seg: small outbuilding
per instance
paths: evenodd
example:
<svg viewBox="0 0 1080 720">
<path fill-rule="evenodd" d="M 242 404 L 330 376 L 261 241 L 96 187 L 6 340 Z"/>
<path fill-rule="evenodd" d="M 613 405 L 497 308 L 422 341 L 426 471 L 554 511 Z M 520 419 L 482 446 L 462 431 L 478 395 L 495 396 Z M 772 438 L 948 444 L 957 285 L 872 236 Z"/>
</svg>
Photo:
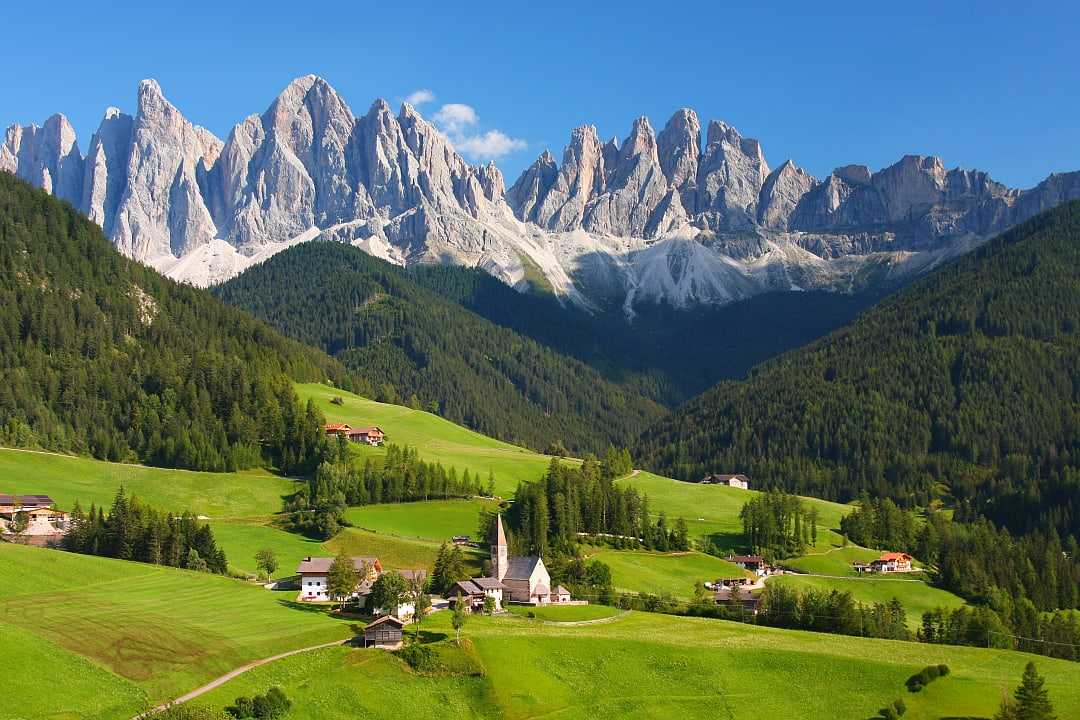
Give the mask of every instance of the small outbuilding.
<svg viewBox="0 0 1080 720">
<path fill-rule="evenodd" d="M 403 642 L 403 630 L 405 623 L 401 620 L 391 615 L 385 615 L 368 624 L 363 630 L 364 646 L 392 650 L 400 649 Z"/>
</svg>

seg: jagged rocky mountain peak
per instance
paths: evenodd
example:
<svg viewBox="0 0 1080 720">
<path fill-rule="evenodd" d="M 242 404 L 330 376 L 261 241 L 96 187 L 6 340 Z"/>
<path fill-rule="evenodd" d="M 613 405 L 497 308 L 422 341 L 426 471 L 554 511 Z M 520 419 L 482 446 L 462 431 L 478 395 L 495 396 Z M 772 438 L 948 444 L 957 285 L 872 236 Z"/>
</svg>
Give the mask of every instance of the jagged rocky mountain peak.
<svg viewBox="0 0 1080 720">
<path fill-rule="evenodd" d="M 293 79 L 264 109 L 234 125 L 225 142 L 188 120 L 152 79 L 139 83 L 134 114 L 109 107 L 82 155 L 73 128 L 62 115 L 53 115 L 41 126 L 10 126 L 0 142 L 0 167 L 72 202 L 102 227 L 121 250 L 177 278 L 203 284 L 225 279 L 293 243 L 317 238 L 352 243 L 392 263 L 451 262 L 483 268 L 514 286 L 527 287 L 529 273 L 540 273 L 559 296 L 587 307 L 622 305 L 631 315 L 636 302 L 664 302 L 679 306 L 730 301 L 768 290 L 823 288 L 846 289 L 866 280 L 889 282 L 917 273 L 1046 208 L 1080 196 L 1080 173 L 1055 174 L 1029 191 L 1007 188 L 982 171 L 950 169 L 935 155 L 909 155 L 875 173 L 863 165 L 843 165 L 820 181 L 790 160 L 771 170 L 761 143 L 719 119 L 705 124 L 690 107 L 677 108 L 657 134 L 647 116 L 634 119 L 627 137 L 602 141 L 594 124 L 574 127 L 560 157 L 546 150 L 508 187 L 496 164 L 469 165 L 448 137 L 407 102 L 396 113 L 380 98 L 358 116 L 330 84 L 314 74 Z M 874 263 L 875 273 L 860 273 L 867 263 Z"/>
</svg>

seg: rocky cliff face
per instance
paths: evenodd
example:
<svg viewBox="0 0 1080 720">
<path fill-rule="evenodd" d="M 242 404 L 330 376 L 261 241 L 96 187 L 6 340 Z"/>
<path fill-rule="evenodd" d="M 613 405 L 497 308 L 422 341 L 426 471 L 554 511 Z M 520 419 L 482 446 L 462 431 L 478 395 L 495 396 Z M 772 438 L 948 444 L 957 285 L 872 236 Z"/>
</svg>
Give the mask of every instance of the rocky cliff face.
<svg viewBox="0 0 1080 720">
<path fill-rule="evenodd" d="M 842 166 L 820 181 L 788 160 L 771 171 L 760 143 L 721 121 L 709 121 L 702 145 L 702 123 L 691 108 L 677 110 L 657 135 L 646 117 L 636 119 L 627 138 L 602 141 L 593 125 L 573 129 L 560 163 L 546 149 L 508 190 L 497 166 L 471 167 L 454 149 L 449 139 L 406 103 L 396 114 L 382 99 L 358 116 L 327 82 L 311 74 L 292 81 L 266 110 L 237 124 L 224 143 L 186 119 L 151 79 L 140 84 L 134 116 L 109 108 L 83 157 L 70 124 L 59 114 L 41 126 L 10 126 L 0 145 L 0 167 L 69 201 L 100 225 L 122 251 L 177 278 L 199 284 L 221 281 L 295 243 L 317 239 L 352 243 L 393 263 L 450 262 L 480 267 L 515 286 L 541 283 L 584 307 L 622 305 L 630 315 L 639 302 L 665 302 L 678 306 L 729 302 L 763 291 L 820 288 L 847 289 L 860 282 L 888 282 L 918 273 L 1043 210 L 1080 196 L 1080 173 L 1055 174 L 1031 190 L 1009 189 L 980 171 L 948 170 L 937 157 L 909 156 L 877 172 L 860 165 Z"/>
</svg>

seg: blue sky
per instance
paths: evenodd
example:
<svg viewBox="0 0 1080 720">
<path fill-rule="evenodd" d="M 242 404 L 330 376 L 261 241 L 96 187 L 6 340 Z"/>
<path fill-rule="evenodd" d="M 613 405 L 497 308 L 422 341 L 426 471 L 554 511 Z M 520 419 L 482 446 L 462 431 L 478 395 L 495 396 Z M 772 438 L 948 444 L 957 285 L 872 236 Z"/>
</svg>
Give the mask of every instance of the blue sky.
<svg viewBox="0 0 1080 720">
<path fill-rule="evenodd" d="M 313 72 L 326 78 L 360 114 L 379 96 L 394 103 L 423 88 L 435 96 L 419 109 L 430 118 L 446 104 L 455 105 L 442 117 L 455 125 L 458 141 L 479 154 L 497 149 L 508 183 L 546 147 L 560 157 L 571 127 L 585 123 L 597 124 L 602 136 L 626 135 L 635 116 L 648 115 L 658 130 L 677 107 L 694 106 L 703 120 L 722 119 L 761 141 L 772 167 L 789 157 L 819 177 L 839 165 L 858 162 L 879 169 L 907 153 L 938 154 L 948 166 L 979 167 L 1009 185 L 1031 186 L 1052 171 L 1080 170 L 1080 58 L 1075 52 L 1080 10 L 1075 3 L 874 3 L 761 3 L 763 9 L 748 9 L 752 3 L 527 3 L 430 3 L 415 1 L 395 3 L 264 2 L 239 9 L 219 3 L 23 3 L 8 14 L 0 58 L 9 78 L 0 97 L 0 124 L 41 122 L 54 111 L 65 112 L 77 128 L 83 150 L 107 105 L 133 110 L 136 86 L 142 77 L 158 78 L 167 97 L 190 118 L 224 139 L 233 125 L 252 112 L 261 112 L 293 77 Z"/>
</svg>

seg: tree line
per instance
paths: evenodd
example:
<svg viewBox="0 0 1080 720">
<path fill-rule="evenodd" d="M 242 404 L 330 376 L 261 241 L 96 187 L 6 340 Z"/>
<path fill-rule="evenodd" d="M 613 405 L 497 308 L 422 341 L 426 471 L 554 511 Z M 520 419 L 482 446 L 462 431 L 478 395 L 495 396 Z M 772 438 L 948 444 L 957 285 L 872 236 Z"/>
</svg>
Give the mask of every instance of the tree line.
<svg viewBox="0 0 1080 720">
<path fill-rule="evenodd" d="M 684 519 L 678 518 L 671 522 L 662 510 L 654 522 L 649 511 L 648 498 L 631 486 L 618 486 L 613 481 L 630 470 L 625 455 L 610 447 L 603 460 L 587 455 L 579 467 L 572 467 L 553 457 L 544 476 L 537 482 L 519 483 L 514 496 L 515 500 L 506 515 L 510 529 L 510 541 L 515 553 L 547 555 L 553 550 L 564 552 L 584 534 L 602 542 L 607 538 L 618 547 L 640 547 L 664 551 L 690 549 L 688 529 Z M 490 536 L 490 529 L 481 529 L 482 536 Z M 486 522 L 494 522 L 491 515 Z"/>
<path fill-rule="evenodd" d="M 808 546 L 816 545 L 818 529 L 818 510 L 812 504 L 808 510 L 800 497 L 777 490 L 771 490 L 754 497 L 745 503 L 740 511 L 745 539 L 753 552 L 761 554 L 770 560 L 778 560 L 803 554 Z"/>
<path fill-rule="evenodd" d="M 436 499 L 465 498 L 493 492 L 496 480 L 492 472 L 485 478 L 466 470 L 459 475 L 455 467 L 447 468 L 440 463 L 423 461 L 414 447 L 390 444 L 386 446 L 386 455 L 378 462 L 370 457 L 358 466 L 344 438 L 339 437 L 330 443 L 327 454 L 302 489 L 284 501 L 283 510 L 288 516 L 287 524 L 294 530 L 322 539 L 333 537 L 345 523 L 346 507 L 380 503 L 397 503 Z"/>
<path fill-rule="evenodd" d="M 87 513 L 77 501 L 70 516 L 70 528 L 62 540 L 62 547 L 67 551 L 221 574 L 227 573 L 227 560 L 224 551 L 217 544 L 210 526 L 189 512 L 178 514 L 157 511 L 134 497 L 128 497 L 121 485 L 108 512 L 92 504 Z"/>
</svg>

